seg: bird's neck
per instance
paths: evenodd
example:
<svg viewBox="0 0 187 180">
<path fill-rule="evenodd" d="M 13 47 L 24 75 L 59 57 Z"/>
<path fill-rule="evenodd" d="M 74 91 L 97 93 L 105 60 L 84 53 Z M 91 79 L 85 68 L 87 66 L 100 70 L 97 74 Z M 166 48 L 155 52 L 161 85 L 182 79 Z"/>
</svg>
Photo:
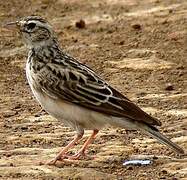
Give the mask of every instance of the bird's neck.
<svg viewBox="0 0 187 180">
<path fill-rule="evenodd" d="M 55 38 L 44 42 L 39 42 L 41 43 L 30 47 L 30 50 L 36 55 L 34 56 L 42 57 L 43 61 L 45 58 L 48 62 L 52 59 L 50 58 L 55 58 L 55 57 L 60 55 L 62 53 L 58 42 Z"/>
<path fill-rule="evenodd" d="M 29 68 L 30 68 L 36 73 L 41 69 L 47 64 L 52 62 L 56 59 L 60 59 L 62 51 L 61 52 L 60 48 L 58 44 L 58 42 L 55 38 L 52 42 L 51 40 L 50 43 L 46 42 L 39 46 L 34 46 L 30 47 L 30 50 L 28 56 L 27 64 L 29 64 Z"/>
<path fill-rule="evenodd" d="M 59 44 L 56 38 L 52 38 L 54 39 L 50 39 L 43 41 L 37 42 L 33 42 L 33 43 L 28 45 L 29 47 L 29 49 L 34 49 L 35 51 L 39 51 L 43 49 L 54 47 L 58 48 L 59 46 Z"/>
</svg>

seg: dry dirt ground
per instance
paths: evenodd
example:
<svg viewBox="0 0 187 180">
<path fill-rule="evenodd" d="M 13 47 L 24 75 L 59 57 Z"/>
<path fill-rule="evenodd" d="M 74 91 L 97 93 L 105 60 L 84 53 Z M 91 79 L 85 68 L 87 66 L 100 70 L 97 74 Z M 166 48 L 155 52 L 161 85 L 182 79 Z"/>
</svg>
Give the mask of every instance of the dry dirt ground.
<svg viewBox="0 0 187 180">
<path fill-rule="evenodd" d="M 187 0 L 141 0 L 64 0 L 10 0 L 2 1 L 0 3 L 0 21 L 1 25 L 5 23 L 27 15 L 36 14 L 47 18 L 54 27 L 63 49 L 91 67 L 113 86 L 148 112 L 162 121 L 162 126 L 160 130 L 186 150 L 187 146 L 187 63 Z M 16 32 L 6 30 L 4 26 L 0 26 L 0 179 L 118 179 L 187 179 L 187 156 L 179 157 L 165 146 L 158 143 L 154 140 L 135 131 L 129 131 L 121 129 L 107 128 L 101 131 L 87 153 L 91 156 L 95 156 L 94 160 L 82 160 L 69 163 L 58 162 L 56 166 L 48 166 L 41 163 L 55 156 L 58 151 L 70 141 L 75 133 L 72 129 L 66 127 L 60 122 L 43 112 L 31 93 L 26 79 L 24 70 L 27 54 L 26 50 Z M 142 158 L 143 155 L 152 160 L 152 164 L 147 166 L 122 166 L 123 160 Z M 77 28 L 75 24 L 81 19 L 85 20 L 86 26 L 79 23 Z M 72 150 L 72 154 L 79 149 L 83 143 L 83 141 Z M 91 133 L 88 131 L 83 140 Z"/>
</svg>

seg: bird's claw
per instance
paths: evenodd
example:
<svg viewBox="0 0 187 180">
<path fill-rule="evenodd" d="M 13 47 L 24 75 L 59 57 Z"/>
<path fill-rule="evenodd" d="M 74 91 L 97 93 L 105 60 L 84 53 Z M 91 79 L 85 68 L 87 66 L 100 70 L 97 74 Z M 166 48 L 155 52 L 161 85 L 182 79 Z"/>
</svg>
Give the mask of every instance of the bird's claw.
<svg viewBox="0 0 187 180">
<path fill-rule="evenodd" d="M 62 161 L 67 162 L 81 159 L 82 156 L 83 159 L 87 158 L 85 159 L 89 158 L 87 159 L 93 159 L 93 157 L 89 157 L 83 152 L 81 151 L 71 156 L 70 155 L 66 155 L 58 156 L 53 159 L 45 164 L 48 165 L 55 165 L 57 161 Z"/>
<path fill-rule="evenodd" d="M 65 159 L 66 155 L 60 155 L 62 156 L 58 156 L 46 163 L 46 165 L 55 165 L 57 161 L 63 161 Z"/>
</svg>

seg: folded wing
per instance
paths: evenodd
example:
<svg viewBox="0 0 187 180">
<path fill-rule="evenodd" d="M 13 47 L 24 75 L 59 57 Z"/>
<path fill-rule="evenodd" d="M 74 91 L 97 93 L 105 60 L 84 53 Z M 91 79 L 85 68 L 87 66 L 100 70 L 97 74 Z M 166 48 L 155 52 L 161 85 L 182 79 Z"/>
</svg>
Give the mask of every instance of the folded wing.
<svg viewBox="0 0 187 180">
<path fill-rule="evenodd" d="M 77 62 L 71 62 L 67 65 L 62 64 L 58 63 L 54 65 L 54 63 L 48 63 L 45 68 L 47 68 L 49 73 L 39 81 L 40 86 L 42 90 L 50 96 L 54 98 L 59 98 L 92 110 L 106 114 L 119 117 L 123 117 L 131 119 L 135 121 L 141 121 L 147 124 L 154 125 L 161 125 L 160 121 L 152 117 L 142 110 L 131 101 L 119 92 L 110 86 L 93 72 L 93 71 L 86 66 Z"/>
</svg>

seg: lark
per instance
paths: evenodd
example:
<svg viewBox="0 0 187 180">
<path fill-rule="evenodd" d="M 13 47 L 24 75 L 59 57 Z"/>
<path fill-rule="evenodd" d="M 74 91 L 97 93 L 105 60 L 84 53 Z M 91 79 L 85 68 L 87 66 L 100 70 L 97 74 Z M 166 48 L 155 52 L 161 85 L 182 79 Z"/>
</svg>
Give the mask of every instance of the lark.
<svg viewBox="0 0 187 180">
<path fill-rule="evenodd" d="M 26 73 L 29 84 L 34 95 L 42 107 L 52 116 L 72 128 L 76 131 L 76 136 L 67 146 L 63 148 L 55 158 L 48 162 L 48 164 L 53 165 L 59 160 L 76 160 L 83 156 L 88 146 L 94 139 L 99 130 L 108 125 L 129 129 L 139 130 L 147 134 L 173 149 L 177 153 L 182 154 L 184 153 L 183 149 L 159 132 L 159 130 L 155 127 L 161 125 L 160 121 L 150 116 L 121 93 L 112 87 L 90 68 L 66 53 L 61 49 L 52 27 L 46 20 L 38 16 L 29 16 L 8 24 L 16 26 L 29 50 L 26 66 Z M 72 156 L 68 156 L 68 152 L 83 136 L 84 130 L 93 130 L 93 132 L 78 152 Z"/>
</svg>

